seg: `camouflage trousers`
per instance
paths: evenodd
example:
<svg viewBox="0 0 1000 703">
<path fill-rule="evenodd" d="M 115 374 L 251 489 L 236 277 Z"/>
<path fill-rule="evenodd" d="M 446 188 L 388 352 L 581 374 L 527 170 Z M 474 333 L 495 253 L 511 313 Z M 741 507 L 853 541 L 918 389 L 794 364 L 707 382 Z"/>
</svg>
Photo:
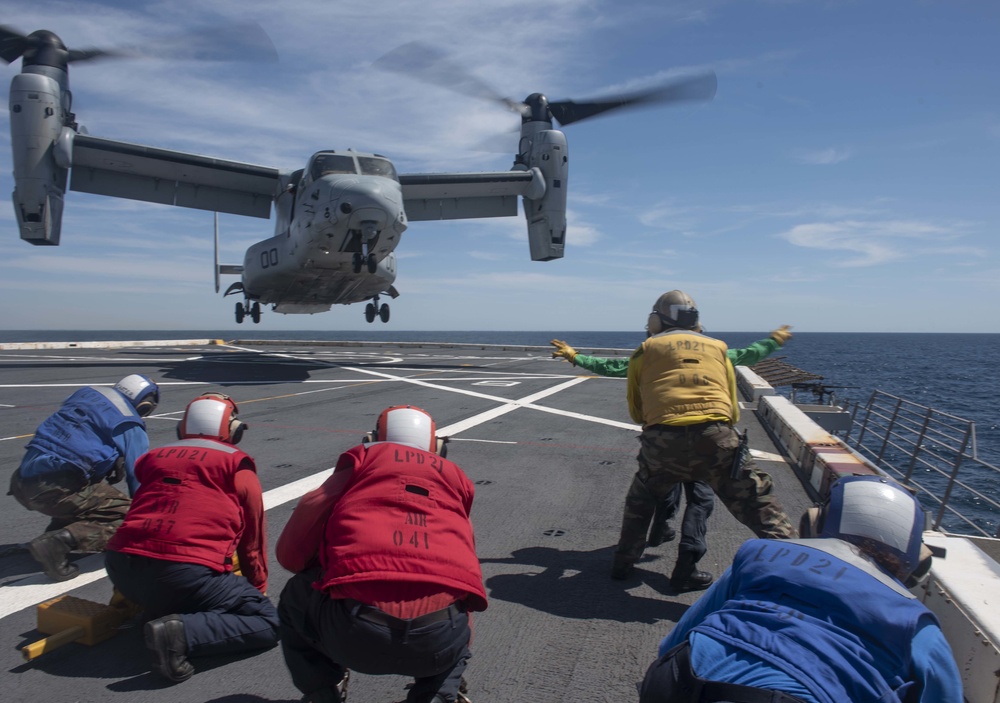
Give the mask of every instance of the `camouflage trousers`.
<svg viewBox="0 0 1000 703">
<path fill-rule="evenodd" d="M 88 483 L 79 471 L 65 471 L 23 479 L 18 469 L 11 477 L 9 494 L 27 509 L 41 513 L 51 518 L 45 532 L 67 529 L 76 541 L 78 550 L 85 552 L 101 552 L 123 520 L 131 502 L 130 498 L 106 482 Z"/>
<path fill-rule="evenodd" d="M 733 516 L 761 538 L 792 538 L 798 535 L 773 492 L 773 483 L 770 475 L 758 469 L 752 459 L 746 459 L 735 479 L 731 474 L 733 459 L 739 447 L 739 439 L 735 430 L 727 423 L 711 422 L 688 426 L 674 426 L 660 425 L 644 429 L 640 437 L 641 448 L 637 458 L 639 466 L 626 496 L 621 532 L 615 555 L 616 563 L 632 564 L 640 558 L 644 550 L 647 531 L 658 503 L 664 500 L 679 482 L 702 481 L 707 483 Z"/>
</svg>

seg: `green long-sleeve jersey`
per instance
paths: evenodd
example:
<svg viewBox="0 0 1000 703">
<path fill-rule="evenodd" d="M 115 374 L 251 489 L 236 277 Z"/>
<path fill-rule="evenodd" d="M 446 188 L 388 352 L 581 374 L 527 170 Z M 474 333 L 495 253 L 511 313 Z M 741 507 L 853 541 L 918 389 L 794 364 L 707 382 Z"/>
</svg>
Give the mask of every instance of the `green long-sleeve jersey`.
<svg viewBox="0 0 1000 703">
<path fill-rule="evenodd" d="M 585 355 L 578 353 L 573 360 L 574 364 L 594 373 L 604 376 L 625 378 L 627 374 L 629 357 L 615 358 L 608 358 Z M 751 366 L 762 360 L 778 349 L 780 345 L 773 339 L 769 337 L 756 341 L 743 349 L 727 349 L 727 356 L 734 366 L 740 365 Z"/>
</svg>

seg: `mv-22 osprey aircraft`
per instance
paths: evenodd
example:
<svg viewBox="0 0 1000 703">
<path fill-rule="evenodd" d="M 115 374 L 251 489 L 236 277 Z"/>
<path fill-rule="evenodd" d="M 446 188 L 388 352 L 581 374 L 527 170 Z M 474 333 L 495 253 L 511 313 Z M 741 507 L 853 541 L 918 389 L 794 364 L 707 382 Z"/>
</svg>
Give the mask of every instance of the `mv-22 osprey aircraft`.
<svg viewBox="0 0 1000 703">
<path fill-rule="evenodd" d="M 0 25 L 0 58 L 10 63 L 21 57 L 22 71 L 13 78 L 10 91 L 10 114 L 15 186 L 13 201 L 21 238 L 35 245 L 59 245 L 66 182 L 75 191 L 269 219 L 273 208 L 276 220 L 274 235 L 247 248 L 242 265 L 219 265 L 216 225 L 215 288 L 219 291 L 219 273 L 242 276 L 223 295 L 242 294 L 244 301 L 235 303 L 235 321 L 260 321 L 262 304 L 279 313 L 315 313 L 329 310 L 332 305 L 367 301 L 365 319 L 389 321 L 389 305 L 379 302 L 381 294 L 396 298 L 396 249 L 410 221 L 516 216 L 518 195 L 523 198 L 531 260 L 546 261 L 563 257 L 565 244 L 568 159 L 566 136 L 552 124 L 566 125 L 617 108 L 662 102 L 712 99 L 717 85 L 714 73 L 686 77 L 648 90 L 583 102 L 551 101 L 536 92 L 521 102 L 504 98 L 430 48 L 417 44 L 405 45 L 376 61 L 377 66 L 450 87 L 471 88 L 480 97 L 496 100 L 521 115 L 520 141 L 511 171 L 399 175 L 390 160 L 377 154 L 325 149 L 314 154 L 303 169 L 291 171 L 95 137 L 80 129 L 72 110 L 68 73 L 69 63 L 119 55 L 116 50 L 69 50 L 56 34 L 42 29 L 27 35 Z"/>
</svg>

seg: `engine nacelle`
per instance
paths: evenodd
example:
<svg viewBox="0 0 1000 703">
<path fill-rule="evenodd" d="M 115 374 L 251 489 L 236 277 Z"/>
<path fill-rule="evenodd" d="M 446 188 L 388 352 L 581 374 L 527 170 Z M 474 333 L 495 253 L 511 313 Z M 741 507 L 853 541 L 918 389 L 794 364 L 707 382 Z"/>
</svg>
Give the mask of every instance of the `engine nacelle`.
<svg viewBox="0 0 1000 703">
<path fill-rule="evenodd" d="M 527 223 L 531 260 L 546 261 L 563 257 L 565 240 L 568 167 L 568 150 L 565 135 L 559 130 L 540 130 L 531 136 L 530 154 L 527 159 L 527 166 L 539 169 L 544 176 L 545 188 L 544 194 L 538 199 L 522 198 Z"/>
<path fill-rule="evenodd" d="M 55 78 L 38 73 L 21 73 L 14 77 L 11 86 L 9 103 L 15 187 L 13 194 L 14 209 L 22 239 L 36 245 L 59 245 L 64 196 L 67 184 L 68 167 L 71 160 L 73 131 L 64 126 L 64 117 L 69 108 L 62 103 L 69 100 L 69 95 Z"/>
</svg>

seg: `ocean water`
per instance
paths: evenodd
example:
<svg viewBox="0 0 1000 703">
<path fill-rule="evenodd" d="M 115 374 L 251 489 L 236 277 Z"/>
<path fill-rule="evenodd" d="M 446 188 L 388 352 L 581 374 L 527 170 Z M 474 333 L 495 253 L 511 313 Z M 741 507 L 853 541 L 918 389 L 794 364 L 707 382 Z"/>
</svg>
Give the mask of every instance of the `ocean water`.
<svg viewBox="0 0 1000 703">
<path fill-rule="evenodd" d="M 796 333 L 790 342 L 772 356 L 821 376 L 829 386 L 836 386 L 838 400 L 864 403 L 875 389 L 976 422 L 981 454 L 989 454 L 991 463 L 1000 463 L 1000 412 L 996 396 L 1000 395 L 1000 334 L 814 333 Z M 138 331 L 0 331 L 0 342 L 215 338 L 224 339 L 271 339 L 369 341 L 431 341 L 457 343 L 503 344 L 548 347 L 549 339 L 558 338 L 578 348 L 633 350 L 644 338 L 644 332 L 530 331 L 393 331 L 364 329 L 352 331 L 273 331 L 252 329 L 233 331 L 202 330 Z M 767 332 L 709 332 L 736 349 L 768 335 Z"/>
<path fill-rule="evenodd" d="M 864 404 L 876 389 L 976 423 L 978 458 L 1000 467 L 1000 412 L 998 408 L 1000 356 L 1000 334 L 808 333 L 798 333 L 772 356 L 823 377 L 823 384 L 834 388 L 839 403 Z M 529 331 L 391 331 L 372 329 L 349 331 L 273 331 L 250 329 L 235 331 L 0 331 L 0 342 L 121 340 L 140 339 L 269 339 L 363 341 L 411 341 L 517 345 L 547 347 L 550 339 L 559 338 L 580 349 L 633 349 L 644 340 L 645 332 Z M 747 345 L 768 333 L 709 332 L 736 349 Z M 1000 492 L 1000 477 L 992 477 L 977 486 L 993 496 Z M 996 519 L 991 517 L 988 524 L 995 525 Z M 798 396 L 805 403 L 810 398 Z"/>
</svg>

